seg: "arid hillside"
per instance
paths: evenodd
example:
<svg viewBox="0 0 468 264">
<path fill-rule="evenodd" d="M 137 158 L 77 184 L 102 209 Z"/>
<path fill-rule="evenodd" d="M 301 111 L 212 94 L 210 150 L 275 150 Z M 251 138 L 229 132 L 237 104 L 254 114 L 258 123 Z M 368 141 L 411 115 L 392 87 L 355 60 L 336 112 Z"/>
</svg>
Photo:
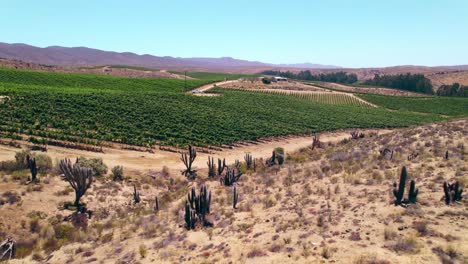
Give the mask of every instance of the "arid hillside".
<svg viewBox="0 0 468 264">
<path fill-rule="evenodd" d="M 29 170 L 17 170 L 18 162 L 1 162 L 0 240 L 11 237 L 17 242 L 16 256 L 22 258 L 11 263 L 295 263 L 466 263 L 468 259 L 468 238 L 466 193 L 460 201 L 445 204 L 443 184 L 457 182 L 463 188 L 468 181 L 467 146 L 468 140 L 468 118 L 440 123 L 402 129 L 380 135 L 373 133 L 356 134 L 342 141 L 320 141 L 320 135 L 310 146 L 294 151 L 276 149 L 275 159 L 253 155 L 235 165 L 233 160 L 227 160 L 228 169 L 219 174 L 216 167 L 211 174 L 206 165 L 195 168 L 197 176 L 192 181 L 172 169 L 129 171 L 123 168 L 123 180 L 118 179 L 121 173 L 117 168 L 104 174 L 103 165 L 98 162 L 88 163 L 101 172 L 81 200 L 91 216 L 88 220 L 88 213 L 75 213 L 70 205 L 75 196 L 69 184 L 58 176 L 57 160 L 47 162 L 37 176 L 39 183 L 28 182 Z M 207 210 L 200 214 L 185 203 L 193 189 L 198 197 L 201 186 L 206 186 L 210 202 Z M 404 166 L 407 174 L 402 206 L 394 206 L 401 189 L 400 174 Z M 187 225 L 186 205 L 198 222 Z M 412 179 L 416 188 L 409 188 Z M 394 181 L 398 185 L 393 195 Z M 201 203 L 199 208 L 206 208 L 206 203 Z M 42 162 L 48 159 L 35 157 Z"/>
</svg>

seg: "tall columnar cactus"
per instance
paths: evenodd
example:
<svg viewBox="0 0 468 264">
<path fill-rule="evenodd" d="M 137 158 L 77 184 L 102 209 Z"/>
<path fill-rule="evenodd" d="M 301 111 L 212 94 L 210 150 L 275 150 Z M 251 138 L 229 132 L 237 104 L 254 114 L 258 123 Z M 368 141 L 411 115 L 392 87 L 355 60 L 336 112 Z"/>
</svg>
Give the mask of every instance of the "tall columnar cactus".
<svg viewBox="0 0 468 264">
<path fill-rule="evenodd" d="M 462 196 L 463 190 L 460 186 L 458 181 L 456 181 L 456 182 L 452 184 L 449 184 L 446 182 L 445 181 L 443 186 L 445 195 L 445 197 L 444 195 L 446 205 L 450 205 L 450 203 L 452 203 L 463 200 L 462 199 Z"/>
<path fill-rule="evenodd" d="M 220 181 L 222 185 L 227 186 L 231 186 L 239 180 L 239 179 L 243 174 L 241 171 L 236 168 L 230 169 L 232 168 L 227 167 L 226 173 L 224 177 L 220 178 Z"/>
<path fill-rule="evenodd" d="M 255 173 L 257 168 L 256 159 L 254 159 L 253 164 L 253 169 Z"/>
<path fill-rule="evenodd" d="M 445 154 L 445 159 L 448 160 L 449 158 L 449 154 L 448 149 Z"/>
<path fill-rule="evenodd" d="M 197 218 L 194 210 L 192 210 L 188 202 L 186 202 L 185 207 L 185 217 L 186 229 L 189 230 L 195 229 L 196 224 L 197 222 Z"/>
<path fill-rule="evenodd" d="M 199 195 L 197 195 L 194 186 L 191 191 L 188 195 L 187 203 L 185 204 L 189 205 L 189 209 L 193 211 L 198 218 L 197 222 L 198 220 L 203 226 L 212 225 L 206 219 L 206 215 L 210 214 L 211 194 L 211 190 L 209 193 L 206 186 L 202 186 L 200 189 Z M 192 213 L 187 211 L 187 206 L 186 207 L 186 224 L 187 222 L 189 213 L 190 213 L 191 224 L 194 221 Z"/>
<path fill-rule="evenodd" d="M 406 167 L 403 167 L 401 172 L 399 184 L 398 188 L 397 190 L 397 185 L 395 181 L 394 186 L 394 188 L 393 193 L 396 199 L 395 201 L 395 205 L 401 205 L 403 202 L 404 192 L 407 175 Z"/>
<path fill-rule="evenodd" d="M 253 158 L 251 154 L 246 153 L 244 159 L 245 160 L 247 169 L 251 169 L 253 165 Z"/>
<path fill-rule="evenodd" d="M 210 178 L 214 178 L 216 174 L 216 170 L 214 160 L 214 158 L 210 157 L 208 157 L 208 163 L 207 161 L 208 169 L 208 177 Z"/>
<path fill-rule="evenodd" d="M 159 205 L 159 201 L 157 195 L 155 197 L 155 204 L 154 209 L 157 213 L 158 212 L 160 208 Z"/>
<path fill-rule="evenodd" d="M 408 195 L 408 198 L 405 199 L 404 196 L 406 182 L 407 176 L 407 171 L 405 165 L 402 169 L 400 177 L 400 181 L 397 189 L 397 182 L 394 183 L 394 188 L 393 193 L 395 197 L 395 203 L 394 201 L 395 206 L 400 205 L 405 205 L 411 203 L 416 203 L 417 201 L 418 190 L 415 185 L 415 181 L 413 179 L 410 183 L 410 187 Z"/>
<path fill-rule="evenodd" d="M 30 158 L 28 154 L 27 158 L 27 162 L 29 170 L 30 168 L 31 178 L 31 182 L 36 183 L 37 181 L 37 175 L 38 171 L 37 169 L 36 160 L 35 158 L 31 159 Z"/>
<path fill-rule="evenodd" d="M 136 185 L 134 185 L 133 199 L 135 204 L 140 202 L 141 201 L 140 194 L 137 190 Z"/>
<path fill-rule="evenodd" d="M 411 203 L 416 203 L 417 201 L 417 196 L 419 191 L 418 188 L 415 187 L 415 181 L 411 179 L 410 186 L 408 197 L 408 202 Z"/>
<path fill-rule="evenodd" d="M 234 185 L 233 192 L 233 208 L 236 209 L 237 209 L 238 195 L 237 191 L 237 187 L 238 186 Z"/>
<path fill-rule="evenodd" d="M 193 170 L 192 167 L 193 163 L 196 158 L 197 154 L 195 148 L 193 148 L 190 144 L 188 153 L 185 152 L 181 154 L 181 159 L 186 167 L 186 170 L 182 171 L 182 175 L 183 175 L 192 180 L 196 178 L 196 170 Z"/>
<path fill-rule="evenodd" d="M 218 172 L 218 176 L 222 175 L 223 172 L 226 167 L 226 162 L 224 158 L 221 162 L 221 159 L 218 158 L 218 166 L 217 168 Z"/>
<path fill-rule="evenodd" d="M 86 192 L 90 187 L 93 181 L 93 169 L 85 167 L 81 167 L 77 162 L 73 165 L 69 159 L 61 160 L 59 165 L 61 173 L 64 175 L 63 177 L 71 186 L 75 191 L 75 200 L 74 204 L 78 210 L 80 206 L 79 201 L 80 199 Z"/>
</svg>

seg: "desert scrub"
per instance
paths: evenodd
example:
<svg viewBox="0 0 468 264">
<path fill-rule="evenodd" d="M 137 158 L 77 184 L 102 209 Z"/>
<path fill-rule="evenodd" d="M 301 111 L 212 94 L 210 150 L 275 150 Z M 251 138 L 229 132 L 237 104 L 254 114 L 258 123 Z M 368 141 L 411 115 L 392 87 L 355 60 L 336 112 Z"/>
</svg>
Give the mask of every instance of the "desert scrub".
<svg viewBox="0 0 468 264">
<path fill-rule="evenodd" d="M 395 244 L 394 243 L 391 247 L 395 252 L 402 253 L 415 253 L 419 252 L 419 244 L 415 235 L 411 234 L 405 237 L 398 239 Z"/>
<path fill-rule="evenodd" d="M 141 258 L 143 259 L 147 256 L 147 252 L 148 253 L 145 245 L 143 244 L 142 243 L 139 247 L 139 253 Z"/>
</svg>

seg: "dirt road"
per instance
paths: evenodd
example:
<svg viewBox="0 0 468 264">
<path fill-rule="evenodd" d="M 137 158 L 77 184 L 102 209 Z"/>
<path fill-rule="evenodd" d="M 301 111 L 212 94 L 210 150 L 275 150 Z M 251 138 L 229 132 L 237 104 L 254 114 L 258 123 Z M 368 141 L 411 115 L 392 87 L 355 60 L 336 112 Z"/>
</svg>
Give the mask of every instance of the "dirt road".
<svg viewBox="0 0 468 264">
<path fill-rule="evenodd" d="M 117 165 L 121 165 L 131 171 L 160 170 L 166 165 L 172 171 L 176 173 L 183 169 L 183 164 L 180 159 L 180 154 L 172 152 L 162 151 L 158 151 L 154 153 L 143 152 L 108 148 L 104 148 L 104 153 L 100 153 L 50 146 L 49 145 L 47 155 L 51 156 L 55 162 L 60 159 L 67 158 L 74 159 L 79 156 L 84 156 L 90 158 L 101 157 L 108 166 L 110 168 Z M 227 163 L 234 163 L 235 159 L 243 161 L 245 153 L 250 153 L 255 158 L 268 157 L 275 147 L 283 147 L 286 153 L 310 146 L 312 141 L 312 136 L 293 136 L 286 138 L 279 138 L 234 148 L 221 151 L 216 151 L 212 154 L 198 153 L 194 166 L 201 169 L 206 169 L 206 164 L 208 156 L 216 158 L 226 158 Z M 350 137 L 349 130 L 343 130 L 334 132 L 326 132 L 319 134 L 321 142 L 337 142 Z M 14 159 L 15 152 L 19 151 L 19 149 L 6 146 L 0 144 L 0 161 L 10 160 Z M 375 132 L 382 134 L 388 133 L 393 130 L 385 129 L 379 130 L 373 129 L 359 130 L 364 133 Z"/>
</svg>

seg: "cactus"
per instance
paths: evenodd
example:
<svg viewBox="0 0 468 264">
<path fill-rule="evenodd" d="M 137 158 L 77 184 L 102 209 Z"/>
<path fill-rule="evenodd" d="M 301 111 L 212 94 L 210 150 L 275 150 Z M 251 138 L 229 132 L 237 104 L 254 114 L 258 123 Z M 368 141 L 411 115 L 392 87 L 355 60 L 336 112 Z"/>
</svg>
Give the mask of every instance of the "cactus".
<svg viewBox="0 0 468 264">
<path fill-rule="evenodd" d="M 207 226 L 212 225 L 206 219 L 206 215 L 210 213 L 211 195 L 211 191 L 208 193 L 206 186 L 201 186 L 199 194 L 197 197 L 196 192 L 194 187 L 192 188 L 191 193 L 188 194 L 188 198 L 186 204 L 186 213 L 185 211 L 186 224 L 188 223 L 192 224 L 195 220 L 195 224 L 198 220 L 203 226 Z M 195 214 L 199 219 L 194 219 Z M 194 228 L 186 228 L 190 230 Z"/>
<path fill-rule="evenodd" d="M 194 170 L 192 169 L 192 165 L 197 155 L 195 148 L 193 148 L 190 144 L 189 146 L 189 152 L 187 153 L 185 152 L 181 154 L 181 159 L 186 167 L 186 170 L 182 171 L 182 175 L 186 176 L 187 178 L 192 180 L 196 178 L 196 170 Z"/>
<path fill-rule="evenodd" d="M 239 178 L 243 175 L 242 172 L 235 168 L 231 169 L 232 168 L 227 167 L 226 174 L 224 177 L 220 178 L 220 181 L 222 185 L 227 186 L 231 186 L 238 181 Z"/>
<path fill-rule="evenodd" d="M 187 230 L 191 230 L 194 229 L 196 224 L 197 220 L 195 213 L 191 208 L 188 202 L 186 202 L 185 207 L 185 218 L 186 228 Z"/>
<path fill-rule="evenodd" d="M 31 176 L 31 182 L 36 183 L 37 181 L 37 175 L 38 171 L 37 169 L 36 160 L 35 158 L 31 159 L 30 158 L 28 154 L 27 157 L 27 165 L 30 170 Z"/>
<path fill-rule="evenodd" d="M 214 162 L 214 158 L 213 158 L 208 157 L 208 163 L 207 161 L 208 169 L 208 178 L 214 178 L 216 173 L 215 163 Z"/>
<path fill-rule="evenodd" d="M 275 148 L 274 151 L 276 152 L 277 162 L 278 160 L 278 165 L 283 165 L 284 161 L 284 149 L 280 147 Z"/>
<path fill-rule="evenodd" d="M 404 205 L 417 202 L 417 196 L 419 191 L 415 186 L 415 182 L 413 179 L 410 183 L 410 187 L 407 200 L 404 197 L 404 192 L 406 183 L 407 175 L 406 167 L 404 166 L 402 169 L 400 177 L 400 181 L 397 189 L 397 182 L 394 183 L 394 188 L 393 193 L 396 199 L 394 203 L 396 207 L 397 206 L 400 205 Z"/>
<path fill-rule="evenodd" d="M 135 204 L 140 202 L 141 201 L 140 194 L 137 190 L 136 187 L 136 185 L 134 185 L 133 199 Z"/>
<path fill-rule="evenodd" d="M 256 160 L 257 159 L 253 160 L 253 167 L 255 173 L 257 168 Z"/>
<path fill-rule="evenodd" d="M 237 187 L 238 186 L 234 185 L 233 192 L 233 208 L 236 209 L 237 209 L 238 195 L 237 191 Z"/>
<path fill-rule="evenodd" d="M 222 175 L 223 172 L 226 167 L 226 163 L 224 158 L 222 162 L 221 159 L 218 158 L 218 168 L 217 166 L 218 172 L 218 176 Z"/>
<path fill-rule="evenodd" d="M 410 187 L 408 197 L 408 203 L 413 203 L 413 204 L 417 202 L 417 196 L 419 191 L 418 188 L 415 187 L 415 182 L 413 179 L 410 183 Z"/>
<path fill-rule="evenodd" d="M 86 192 L 90 187 L 93 181 L 93 169 L 85 167 L 82 167 L 76 162 L 73 166 L 68 158 L 60 161 L 59 167 L 64 179 L 68 182 L 75 191 L 75 200 L 74 204 L 78 210 L 80 206 L 79 200 Z"/>
<path fill-rule="evenodd" d="M 400 205 L 403 203 L 403 198 L 404 194 L 405 184 L 407 176 L 406 167 L 403 167 L 401 172 L 399 185 L 398 189 L 396 189 L 397 185 L 395 181 L 394 186 L 394 188 L 393 193 L 396 199 L 395 202 L 395 206 Z"/>
<path fill-rule="evenodd" d="M 449 154 L 448 149 L 445 154 L 445 159 L 448 160 L 449 158 Z"/>
<path fill-rule="evenodd" d="M 364 133 L 360 133 L 357 131 L 353 131 L 349 134 L 351 135 L 351 139 L 356 139 L 363 138 L 365 137 Z"/>
<path fill-rule="evenodd" d="M 320 141 L 318 136 L 317 135 L 316 133 L 313 138 L 312 146 L 312 150 L 314 150 L 316 148 L 322 148 L 322 143 Z"/>
<path fill-rule="evenodd" d="M 159 201 L 157 195 L 155 197 L 155 204 L 154 209 L 157 213 L 159 210 Z"/>
<path fill-rule="evenodd" d="M 272 153 L 272 157 L 266 160 L 266 165 L 270 167 L 274 165 L 275 165 L 276 157 L 276 153 L 274 150 Z"/>
<path fill-rule="evenodd" d="M 2 251 L 0 257 L 0 262 L 3 262 L 3 260 L 7 260 L 7 262 L 13 258 L 15 258 L 16 248 L 16 241 L 12 239 L 14 238 L 8 237 L 7 239 L 0 244 L 0 250 Z"/>
<path fill-rule="evenodd" d="M 283 165 L 284 161 L 284 154 L 282 154 L 278 153 L 277 156 L 277 160 L 279 165 Z"/>
<path fill-rule="evenodd" d="M 454 202 L 461 201 L 462 199 L 462 197 L 463 189 L 460 188 L 459 183 L 457 180 L 454 184 L 447 184 L 447 182 L 444 182 L 443 189 L 444 189 L 445 197 L 444 195 L 446 205 L 449 205 Z"/>
<path fill-rule="evenodd" d="M 253 160 L 252 155 L 247 153 L 246 155 L 245 153 L 244 161 L 245 159 L 247 169 L 251 169 L 253 164 Z"/>
<path fill-rule="evenodd" d="M 239 160 L 235 160 L 235 162 L 234 167 L 239 170 L 240 168 L 240 164 Z"/>
</svg>

